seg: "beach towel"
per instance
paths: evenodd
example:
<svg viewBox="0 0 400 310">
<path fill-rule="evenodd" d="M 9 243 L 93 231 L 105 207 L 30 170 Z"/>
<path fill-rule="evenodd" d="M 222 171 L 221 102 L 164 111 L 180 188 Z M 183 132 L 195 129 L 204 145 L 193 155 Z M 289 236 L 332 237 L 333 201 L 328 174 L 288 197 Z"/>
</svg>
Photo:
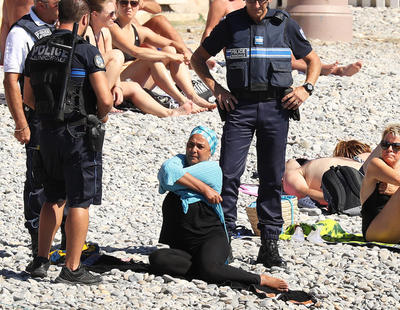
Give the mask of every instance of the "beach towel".
<svg viewBox="0 0 400 310">
<path fill-rule="evenodd" d="M 282 240 L 291 240 L 297 226 L 301 227 L 305 236 L 307 236 L 313 231 L 319 228 L 321 237 L 326 243 L 330 243 L 334 244 L 339 243 L 344 243 L 352 245 L 361 246 L 366 246 L 371 247 L 375 246 L 388 249 L 396 252 L 400 252 L 400 244 L 392 244 L 377 242 L 370 242 L 365 240 L 362 234 L 353 234 L 345 232 L 337 221 L 331 219 L 327 219 L 310 225 L 305 223 L 295 224 L 288 226 L 286 230 L 278 237 Z"/>
<path fill-rule="evenodd" d="M 253 196 L 258 196 L 258 187 L 260 187 L 256 184 L 241 184 L 239 188 L 239 191 L 245 194 L 247 194 Z"/>
</svg>

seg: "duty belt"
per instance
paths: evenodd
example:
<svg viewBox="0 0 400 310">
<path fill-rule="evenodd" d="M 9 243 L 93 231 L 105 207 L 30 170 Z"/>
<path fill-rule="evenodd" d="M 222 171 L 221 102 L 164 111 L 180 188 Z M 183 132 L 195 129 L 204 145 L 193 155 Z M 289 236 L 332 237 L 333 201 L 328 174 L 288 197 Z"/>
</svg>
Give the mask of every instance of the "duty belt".
<svg viewBox="0 0 400 310">
<path fill-rule="evenodd" d="M 62 122 L 55 120 L 41 120 L 41 123 L 42 129 L 55 129 L 60 127 L 69 126 L 76 126 L 85 125 L 87 124 L 87 120 L 86 117 L 84 117 L 82 118 L 77 120 L 71 121 L 65 120 L 67 121 Z"/>
<path fill-rule="evenodd" d="M 284 90 L 284 88 L 272 87 L 265 91 L 259 91 L 237 90 L 233 90 L 232 92 L 234 95 L 238 100 L 259 101 L 264 101 L 268 100 L 281 98 Z"/>
</svg>

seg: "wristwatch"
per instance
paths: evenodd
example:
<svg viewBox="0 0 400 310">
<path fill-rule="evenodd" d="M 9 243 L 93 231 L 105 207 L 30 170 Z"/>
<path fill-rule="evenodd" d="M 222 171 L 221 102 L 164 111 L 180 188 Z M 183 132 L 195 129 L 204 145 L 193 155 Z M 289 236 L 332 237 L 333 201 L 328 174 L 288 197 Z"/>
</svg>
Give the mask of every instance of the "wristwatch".
<svg viewBox="0 0 400 310">
<path fill-rule="evenodd" d="M 314 90 L 314 86 L 310 83 L 306 82 L 308 83 L 306 83 L 302 85 L 309 94 L 309 95 L 313 95 L 312 94 Z"/>
</svg>

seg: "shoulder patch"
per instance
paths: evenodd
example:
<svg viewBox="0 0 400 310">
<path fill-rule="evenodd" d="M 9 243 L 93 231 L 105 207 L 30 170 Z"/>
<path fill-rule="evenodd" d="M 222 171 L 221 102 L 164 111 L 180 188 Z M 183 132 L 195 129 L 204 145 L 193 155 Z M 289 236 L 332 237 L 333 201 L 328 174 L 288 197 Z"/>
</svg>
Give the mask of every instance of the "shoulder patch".
<svg viewBox="0 0 400 310">
<path fill-rule="evenodd" d="M 105 68 L 105 64 L 103 59 L 101 55 L 100 54 L 96 54 L 94 58 L 94 62 L 97 67 L 103 69 Z"/>
</svg>

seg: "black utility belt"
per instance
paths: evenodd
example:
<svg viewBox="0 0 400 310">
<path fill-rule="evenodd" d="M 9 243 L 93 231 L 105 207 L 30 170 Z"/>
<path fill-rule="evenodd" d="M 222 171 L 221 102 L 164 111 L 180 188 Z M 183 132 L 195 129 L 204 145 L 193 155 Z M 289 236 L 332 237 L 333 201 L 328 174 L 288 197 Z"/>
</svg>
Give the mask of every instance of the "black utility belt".
<svg viewBox="0 0 400 310">
<path fill-rule="evenodd" d="M 272 87 L 265 91 L 256 91 L 240 90 L 236 90 L 232 91 L 232 92 L 237 99 L 240 100 L 258 101 L 262 101 L 274 99 L 280 99 L 282 96 L 283 92 L 285 88 Z"/>
<path fill-rule="evenodd" d="M 87 123 L 87 118 L 85 117 L 82 118 L 77 120 L 71 121 L 66 120 L 66 121 L 63 122 L 55 120 L 41 120 L 41 125 L 42 129 L 56 129 L 61 127 L 70 126 L 75 126 L 86 125 Z"/>
</svg>

